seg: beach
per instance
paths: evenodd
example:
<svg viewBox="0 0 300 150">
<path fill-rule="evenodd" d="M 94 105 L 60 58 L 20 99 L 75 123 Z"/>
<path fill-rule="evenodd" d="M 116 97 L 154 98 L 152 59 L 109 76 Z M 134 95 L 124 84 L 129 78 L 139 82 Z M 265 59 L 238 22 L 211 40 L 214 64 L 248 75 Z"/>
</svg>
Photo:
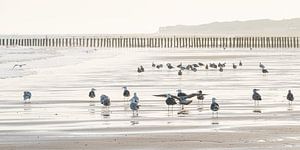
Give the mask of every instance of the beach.
<svg viewBox="0 0 300 150">
<path fill-rule="evenodd" d="M 300 107 L 297 100 L 300 90 L 300 49 L 183 49 L 107 49 L 85 48 L 48 48 L 0 47 L 0 149 L 124 149 L 270 149 L 299 149 L 300 131 L 299 123 L 300 117 L 299 113 Z M 181 89 L 187 93 L 193 93 L 200 90 L 208 94 L 202 103 L 194 97 L 192 103 L 184 108 L 188 110 L 188 114 L 176 114 L 180 108 L 179 104 L 173 107 L 174 112 L 169 112 L 164 98 L 154 97 L 155 94 L 176 94 L 176 89 Z M 197 72 L 189 71 L 184 71 L 182 76 L 177 75 L 178 68 L 171 70 L 167 69 L 165 64 L 170 63 L 176 66 L 182 62 L 185 65 L 201 62 L 205 64 L 212 63 L 227 62 L 223 72 L 213 69 L 206 70 L 201 66 Z M 128 100 L 122 97 L 122 86 L 127 86 L 133 95 L 135 91 L 140 99 L 140 106 L 139 116 L 132 116 Z M 218 118 L 213 118 L 209 108 L 212 96 L 216 98 L 220 106 Z M 253 88 L 258 88 L 263 99 L 257 108 L 254 105 L 251 97 Z M 101 93 L 109 96 L 111 100 L 111 105 L 108 110 L 99 103 Z M 32 91 L 31 103 L 23 103 L 22 96 L 25 90 Z M 285 95 L 290 88 L 294 94 L 296 100 L 289 106 Z M 269 71 L 269 74 L 263 74 L 258 66 L 261 61 Z M 96 99 L 89 99 L 88 94 L 92 87 L 96 89 Z M 152 62 L 165 65 L 161 70 L 151 67 Z M 232 70 L 232 63 L 238 64 L 240 60 L 244 65 Z M 140 65 L 144 66 L 145 72 L 137 74 L 137 69 Z M 15 64 L 27 64 L 23 67 L 12 69 Z"/>
</svg>

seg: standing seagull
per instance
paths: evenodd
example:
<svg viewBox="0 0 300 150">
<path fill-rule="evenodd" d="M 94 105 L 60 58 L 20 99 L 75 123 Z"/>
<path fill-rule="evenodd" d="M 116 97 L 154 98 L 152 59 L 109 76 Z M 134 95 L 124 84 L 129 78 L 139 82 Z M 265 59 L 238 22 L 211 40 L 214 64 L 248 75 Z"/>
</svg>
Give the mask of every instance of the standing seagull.
<svg viewBox="0 0 300 150">
<path fill-rule="evenodd" d="M 167 97 L 166 101 L 165 101 L 168 106 L 168 113 L 169 111 L 169 107 L 171 104 L 172 108 L 172 115 L 173 113 L 173 105 L 177 104 L 177 103 L 173 97 L 169 94 L 167 94 Z"/>
<path fill-rule="evenodd" d="M 89 93 L 89 97 L 91 98 L 95 98 L 96 94 L 95 93 L 96 89 L 92 88 L 90 92 Z"/>
<path fill-rule="evenodd" d="M 27 103 L 27 100 L 30 101 L 32 95 L 31 92 L 27 91 L 24 91 L 23 98 L 24 102 Z"/>
<path fill-rule="evenodd" d="M 260 61 L 259 66 L 260 68 L 264 69 L 265 67 Z"/>
<path fill-rule="evenodd" d="M 253 93 L 252 98 L 254 101 L 254 105 L 256 105 L 254 106 L 259 105 L 259 101 L 263 100 L 262 99 L 260 94 L 256 92 L 260 90 L 258 89 L 253 89 Z"/>
<path fill-rule="evenodd" d="M 223 72 L 223 68 L 221 66 L 219 69 L 220 72 Z"/>
<path fill-rule="evenodd" d="M 262 71 L 262 73 L 269 73 L 267 69 L 263 68 Z"/>
<path fill-rule="evenodd" d="M 107 107 L 111 106 L 110 105 L 110 98 L 107 96 L 103 94 L 100 96 L 100 100 L 101 104 L 102 104 Z"/>
<path fill-rule="evenodd" d="M 133 112 L 136 112 L 136 116 L 138 116 L 138 112 L 140 104 L 139 106 L 139 98 L 138 98 L 136 93 L 134 93 L 134 95 L 130 100 L 130 107 L 133 113 L 133 117 L 135 113 Z"/>
<path fill-rule="evenodd" d="M 289 102 L 289 105 L 291 105 L 294 100 L 294 97 L 291 91 L 292 90 L 288 90 L 288 92 L 287 97 L 286 97 Z"/>
<path fill-rule="evenodd" d="M 237 65 L 233 63 L 233 69 L 236 69 L 237 67 Z"/>
<path fill-rule="evenodd" d="M 176 97 L 175 97 L 170 94 L 163 94 L 161 95 L 155 95 L 153 96 L 163 97 L 167 97 L 166 101 L 165 101 L 168 106 L 168 112 L 169 114 L 169 110 L 170 104 L 172 106 L 172 110 L 171 108 L 173 114 L 173 105 L 176 105 L 177 103 L 175 100 Z"/>
<path fill-rule="evenodd" d="M 177 95 L 179 101 L 182 106 L 182 110 L 184 110 L 184 105 L 188 105 L 193 102 L 191 101 L 193 100 L 186 100 L 188 99 L 198 95 L 199 94 L 193 93 L 188 95 L 185 93 L 183 93 L 181 89 L 178 89 L 177 92 L 178 92 Z"/>
<path fill-rule="evenodd" d="M 180 90 L 177 90 L 178 93 L 177 96 L 169 94 L 165 94 L 155 95 L 153 96 L 162 97 L 166 97 L 168 98 L 168 96 L 171 98 L 179 100 L 179 104 L 181 105 L 181 111 L 177 113 L 180 114 L 178 113 L 183 113 L 184 111 L 184 105 L 188 105 L 193 102 L 191 101 L 193 100 L 188 100 L 186 99 L 191 98 L 198 95 L 197 93 L 193 93 L 188 95 L 184 93 Z M 168 99 L 166 101 L 167 104 L 167 101 Z M 172 100 L 169 99 L 170 101 Z M 173 101 L 172 103 L 174 103 Z"/>
<path fill-rule="evenodd" d="M 127 99 L 130 95 L 130 92 L 127 88 L 127 86 L 124 86 L 123 89 L 124 89 L 123 94 L 124 100 L 126 96 Z"/>
<path fill-rule="evenodd" d="M 138 67 L 137 72 L 140 73 L 143 71 L 139 68 L 141 67 Z"/>
<path fill-rule="evenodd" d="M 145 71 L 143 66 L 141 64 L 140 68 L 141 72 L 144 72 Z"/>
<path fill-rule="evenodd" d="M 152 62 L 152 67 L 156 67 L 157 66 L 153 63 L 155 62 Z"/>
<path fill-rule="evenodd" d="M 215 112 L 217 115 L 217 119 L 218 117 L 219 104 L 216 102 L 216 98 L 212 98 L 212 102 L 210 108 L 210 109 L 212 112 L 212 117 L 214 117 Z"/>
<path fill-rule="evenodd" d="M 208 94 L 203 94 L 201 90 L 199 91 L 198 92 L 197 99 L 202 101 L 202 104 L 204 99 L 205 97 L 203 96 Z"/>
<path fill-rule="evenodd" d="M 179 77 L 180 76 L 182 76 L 182 71 L 180 69 L 178 72 Z"/>
<path fill-rule="evenodd" d="M 243 65 L 241 60 L 239 63 L 239 66 L 242 66 Z"/>
</svg>

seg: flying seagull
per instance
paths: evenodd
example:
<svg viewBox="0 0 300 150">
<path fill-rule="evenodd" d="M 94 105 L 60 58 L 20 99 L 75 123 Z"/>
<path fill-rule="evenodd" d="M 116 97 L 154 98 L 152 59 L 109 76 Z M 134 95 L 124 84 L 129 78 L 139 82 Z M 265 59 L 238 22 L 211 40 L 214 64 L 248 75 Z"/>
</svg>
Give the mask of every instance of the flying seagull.
<svg viewBox="0 0 300 150">
<path fill-rule="evenodd" d="M 12 69 L 14 69 L 16 67 L 20 67 L 21 68 L 27 64 L 15 64 Z"/>
</svg>

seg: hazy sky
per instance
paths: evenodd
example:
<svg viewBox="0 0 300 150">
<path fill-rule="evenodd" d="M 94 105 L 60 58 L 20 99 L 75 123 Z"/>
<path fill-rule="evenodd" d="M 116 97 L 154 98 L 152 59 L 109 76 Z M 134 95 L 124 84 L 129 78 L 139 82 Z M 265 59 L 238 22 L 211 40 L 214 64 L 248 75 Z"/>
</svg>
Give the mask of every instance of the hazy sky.
<svg viewBox="0 0 300 150">
<path fill-rule="evenodd" d="M 68 33 L 72 34 L 91 33 L 97 34 L 102 33 L 152 33 L 157 31 L 160 26 L 176 25 L 181 24 L 190 25 L 194 25 L 219 21 L 247 20 L 254 19 L 284 19 L 300 17 L 300 0 L 0 0 L 0 34 L 63 34 Z"/>
</svg>

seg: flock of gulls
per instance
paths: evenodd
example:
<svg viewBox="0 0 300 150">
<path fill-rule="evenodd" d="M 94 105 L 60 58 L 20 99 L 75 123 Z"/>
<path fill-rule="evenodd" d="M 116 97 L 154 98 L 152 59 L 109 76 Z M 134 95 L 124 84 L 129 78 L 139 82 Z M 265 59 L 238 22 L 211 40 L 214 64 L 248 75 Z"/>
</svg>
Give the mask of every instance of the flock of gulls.
<svg viewBox="0 0 300 150">
<path fill-rule="evenodd" d="M 170 111 L 169 107 L 171 106 L 172 110 L 171 108 L 172 114 L 173 112 L 173 106 L 178 104 L 181 105 L 181 109 L 179 110 L 178 114 L 184 114 L 188 111 L 184 109 L 184 105 L 188 105 L 192 103 L 191 97 L 192 98 L 196 96 L 198 100 L 203 102 L 205 95 L 209 95 L 208 94 L 204 94 L 201 90 L 195 93 L 187 94 L 185 93 L 180 89 L 177 90 L 177 95 L 168 94 L 164 94 L 154 95 L 153 96 L 166 98 L 165 102 L 168 107 L 168 112 Z M 133 96 L 129 100 L 129 106 L 132 111 L 132 115 L 134 116 L 138 116 L 138 112 L 140 108 L 139 102 L 139 98 L 135 92 Z M 214 96 L 211 101 L 210 109 L 212 112 L 212 117 L 218 117 L 218 111 L 220 107 L 218 103 L 215 101 L 217 100 Z M 100 97 L 100 102 L 107 110 L 111 104 L 111 100 L 110 100 L 109 96 L 102 94 Z M 259 101 L 263 100 L 262 99 L 261 95 L 257 92 L 260 89 L 253 89 L 253 92 L 252 99 L 254 102 L 254 106 L 258 106 L 259 105 Z M 30 103 L 30 100 L 32 96 L 31 92 L 27 91 L 24 91 L 23 98 L 25 103 Z M 286 98 L 289 102 L 290 106 L 294 100 L 294 97 L 291 91 L 292 90 L 288 90 L 288 94 L 287 94 Z M 124 99 L 131 97 L 130 92 L 126 86 L 124 86 L 123 89 L 123 95 Z M 95 88 L 92 88 L 88 95 L 91 99 L 97 98 L 96 97 Z"/>
<path fill-rule="evenodd" d="M 223 72 L 225 67 L 226 67 L 226 62 L 223 63 L 219 62 L 218 64 L 214 63 L 205 64 L 200 62 L 199 63 L 189 64 L 185 66 L 181 63 L 180 64 L 175 67 L 171 63 L 167 63 L 166 66 L 167 68 L 171 70 L 172 69 L 176 69 L 176 67 L 178 68 L 178 75 L 181 76 L 183 75 L 183 70 L 187 70 L 191 71 L 196 72 L 201 68 L 199 67 L 203 67 L 207 70 L 211 68 L 212 69 L 217 69 L 221 72 Z M 269 72 L 264 65 L 260 62 L 259 65 L 260 70 L 261 68 L 262 73 L 269 73 Z M 160 69 L 164 67 L 164 65 L 162 64 L 155 64 L 153 61 L 152 63 L 152 67 L 155 68 Z M 232 63 L 232 67 L 233 69 L 237 69 L 238 66 L 243 66 L 243 64 L 241 60 L 238 64 Z M 142 65 L 138 67 L 137 72 L 140 73 L 145 72 L 145 70 L 143 66 Z"/>
<path fill-rule="evenodd" d="M 184 93 L 181 89 L 177 89 L 177 95 L 168 94 L 164 94 L 152 95 L 158 97 L 162 97 L 166 98 L 165 102 L 168 107 L 168 113 L 170 110 L 170 106 L 173 114 L 173 106 L 178 104 L 181 105 L 181 109 L 179 110 L 178 114 L 184 114 L 187 112 L 183 107 L 192 103 L 191 97 L 192 98 L 196 96 L 198 100 L 203 102 L 205 95 L 209 94 L 204 94 L 201 90 L 197 92 L 189 94 Z M 211 68 L 218 69 L 221 73 L 225 67 L 227 63 L 222 63 L 214 64 L 216 63 L 202 64 L 204 63 L 189 64 L 185 66 L 181 63 L 175 67 L 171 63 L 167 63 L 166 66 L 168 69 L 172 69 L 179 68 L 178 75 L 182 75 L 182 70 L 190 70 L 196 72 L 199 68 L 199 67 L 203 66 L 207 69 Z M 140 108 L 139 102 L 139 98 L 135 92 L 131 98 L 129 97 L 131 96 L 130 92 L 126 86 L 124 86 L 123 91 L 124 103 L 125 99 L 129 99 L 129 106 L 132 111 L 133 116 L 138 116 L 138 112 Z M 211 101 L 210 109 L 212 112 L 212 117 L 218 117 L 218 111 L 220 107 L 216 100 L 217 100 L 214 96 Z M 253 89 L 252 99 L 254 102 L 254 106 L 258 106 L 263 97 L 258 93 L 259 89 Z M 111 101 L 108 95 L 102 94 L 100 97 L 100 102 L 107 110 L 111 104 Z M 24 91 L 23 98 L 25 103 L 30 103 L 30 98 L 31 100 L 32 95 L 30 91 Z M 288 94 L 287 94 L 286 98 L 289 102 L 290 106 L 294 100 L 294 97 L 291 91 L 292 90 L 288 90 Z M 92 88 L 88 95 L 92 99 L 96 98 L 96 89 Z M 265 66 L 261 63 L 259 63 L 259 67 L 260 67 L 263 73 L 269 73 Z M 233 63 L 232 66 L 233 69 L 237 69 L 238 66 L 243 66 L 243 63 L 241 61 L 237 64 Z M 152 67 L 158 69 L 163 68 L 163 64 L 156 64 L 152 63 Z M 140 73 L 144 72 L 145 70 L 143 66 L 139 66 L 137 72 Z M 17 64 L 13 67 L 21 67 L 26 64 Z"/>
</svg>

